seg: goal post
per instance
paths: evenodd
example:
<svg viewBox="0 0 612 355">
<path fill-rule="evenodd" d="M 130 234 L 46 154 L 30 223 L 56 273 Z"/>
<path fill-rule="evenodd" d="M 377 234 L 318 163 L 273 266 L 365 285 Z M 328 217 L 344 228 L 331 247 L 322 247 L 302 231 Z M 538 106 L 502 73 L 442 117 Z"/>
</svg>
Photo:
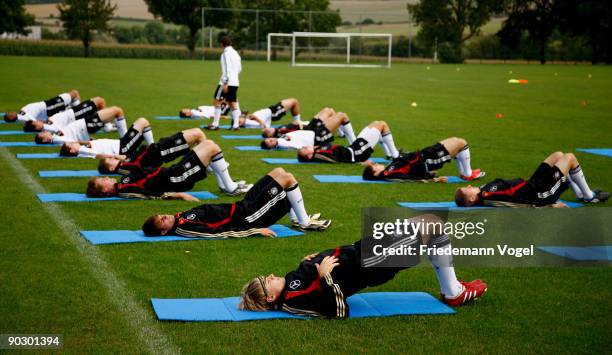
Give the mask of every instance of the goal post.
<svg viewBox="0 0 612 355">
<path fill-rule="evenodd" d="M 380 33 L 335 33 L 313 32 L 294 32 L 292 33 L 269 33 L 267 37 L 267 60 L 271 61 L 279 52 L 283 53 L 282 57 L 289 57 L 292 66 L 329 67 L 390 67 L 392 51 L 392 34 Z M 368 54 L 361 53 L 364 46 L 369 47 Z M 375 45 L 376 51 L 371 50 Z M 376 52 L 375 56 L 369 52 Z"/>
</svg>

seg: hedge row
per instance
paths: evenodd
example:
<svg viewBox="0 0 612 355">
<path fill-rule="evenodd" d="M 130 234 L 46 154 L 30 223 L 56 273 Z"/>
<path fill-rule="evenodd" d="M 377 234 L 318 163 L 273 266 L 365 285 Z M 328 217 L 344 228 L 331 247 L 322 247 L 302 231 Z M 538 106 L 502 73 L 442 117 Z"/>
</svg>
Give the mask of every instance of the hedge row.
<svg viewBox="0 0 612 355">
<path fill-rule="evenodd" d="M 160 59 L 190 59 L 190 52 L 183 46 L 158 46 L 136 45 L 101 44 L 94 43 L 90 49 L 90 57 L 113 58 L 137 58 Z M 81 57 L 85 54 L 81 42 L 69 41 L 40 41 L 18 40 L 0 40 L 0 55 L 29 56 L 50 56 Z M 219 56 L 219 52 L 215 50 L 206 51 L 196 50 L 195 58 L 201 58 L 203 54 Z"/>
</svg>

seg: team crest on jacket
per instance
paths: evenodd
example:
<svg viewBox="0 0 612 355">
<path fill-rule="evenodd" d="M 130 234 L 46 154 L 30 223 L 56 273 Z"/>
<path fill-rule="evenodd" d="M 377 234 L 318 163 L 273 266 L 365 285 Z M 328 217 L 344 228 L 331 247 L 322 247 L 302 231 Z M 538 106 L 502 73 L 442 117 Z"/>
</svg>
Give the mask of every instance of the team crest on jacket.
<svg viewBox="0 0 612 355">
<path fill-rule="evenodd" d="M 175 144 L 180 145 L 182 143 L 181 140 L 182 139 L 176 139 L 175 142 Z"/>
<path fill-rule="evenodd" d="M 559 179 L 560 175 L 559 171 L 555 171 L 554 176 L 555 179 Z"/>
<path fill-rule="evenodd" d="M 130 178 L 129 176 L 125 176 L 122 180 L 122 183 L 128 183 L 130 182 Z"/>
<path fill-rule="evenodd" d="M 190 166 L 192 166 L 190 162 L 186 162 L 184 165 L 185 168 L 188 169 L 192 167 Z"/>
<path fill-rule="evenodd" d="M 299 280 L 294 280 L 290 282 L 289 287 L 290 289 L 294 290 L 300 287 L 301 283 L 301 281 Z"/>
<path fill-rule="evenodd" d="M 497 186 L 492 186 L 490 190 L 490 192 L 494 192 L 497 191 Z"/>
<path fill-rule="evenodd" d="M 278 192 L 278 188 L 276 187 L 272 187 L 269 191 L 269 192 L 271 196 L 275 196 Z"/>
<path fill-rule="evenodd" d="M 187 215 L 186 214 L 185 219 L 190 220 L 194 220 L 196 216 L 194 213 L 192 213 Z"/>
<path fill-rule="evenodd" d="M 439 158 L 440 157 L 444 156 L 445 153 L 443 151 L 439 151 L 438 154 Z"/>
</svg>

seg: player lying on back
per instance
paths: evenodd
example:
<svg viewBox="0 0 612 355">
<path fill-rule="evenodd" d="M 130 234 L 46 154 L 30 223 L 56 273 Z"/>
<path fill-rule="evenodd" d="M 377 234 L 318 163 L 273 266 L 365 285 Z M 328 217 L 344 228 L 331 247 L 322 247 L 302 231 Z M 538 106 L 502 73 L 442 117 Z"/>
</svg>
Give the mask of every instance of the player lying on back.
<svg viewBox="0 0 612 355">
<path fill-rule="evenodd" d="M 240 117 L 240 127 L 253 128 L 270 128 L 273 122 L 279 121 L 287 112 L 291 112 L 292 116 L 292 124 L 297 125 L 301 130 L 305 124 L 309 123 L 301 121 L 300 109 L 300 105 L 298 100 L 294 98 L 288 98 L 282 100 L 275 104 L 263 109 L 258 110 L 248 115 L 244 115 Z"/>
<path fill-rule="evenodd" d="M 203 139 L 192 150 L 186 149 L 180 149 L 183 157 L 178 163 L 166 168 L 161 166 L 163 159 L 159 159 L 150 166 L 142 164 L 132 166 L 128 174 L 122 176 L 118 179 L 106 177 L 93 177 L 89 180 L 86 194 L 90 197 L 109 197 L 116 196 L 128 198 L 175 199 L 198 201 L 198 199 L 184 192 L 191 190 L 197 182 L 206 178 L 208 165 L 221 183 L 218 188 L 231 195 L 239 195 L 247 192 L 251 186 L 242 181 L 237 183 L 232 180 L 228 170 L 228 165 L 219 146 L 211 140 Z M 181 131 L 176 135 L 164 139 L 158 144 L 150 144 L 136 160 L 154 161 L 166 152 L 175 158 L 179 155 L 175 152 L 166 150 L 163 148 L 170 145 L 169 141 L 178 142 L 179 146 L 185 145 L 183 135 Z"/>
<path fill-rule="evenodd" d="M 195 146 L 203 142 L 207 139 L 203 131 L 198 128 L 191 128 L 168 137 L 162 138 L 156 143 L 145 146 L 141 146 L 136 149 L 130 148 L 126 154 L 112 157 L 101 157 L 98 167 L 99 174 L 115 174 L 128 175 L 132 172 L 154 170 L 166 163 L 172 162 L 178 158 L 183 156 Z M 232 196 L 243 193 L 246 185 L 244 181 L 234 181 L 223 178 L 226 172 L 215 173 L 211 163 L 208 167 L 208 173 L 213 172 L 221 191 L 226 194 Z M 219 162 L 215 162 L 215 166 L 221 166 L 222 162 L 220 159 Z M 226 171 L 230 164 L 225 164 Z"/>
<path fill-rule="evenodd" d="M 179 111 L 179 116 L 182 118 L 206 119 L 210 119 L 214 118 L 215 112 L 215 106 L 209 106 L 203 105 L 193 109 L 184 108 Z M 227 114 L 230 112 L 230 108 L 226 101 L 220 101 L 220 117 L 227 118 Z"/>
<path fill-rule="evenodd" d="M 379 141 L 382 145 L 386 155 L 393 158 L 399 157 L 399 152 L 396 147 L 388 124 L 384 121 L 373 121 L 361 131 L 355 140 L 347 147 L 331 144 L 320 146 L 305 146 L 298 150 L 297 154 L 299 162 L 353 163 L 366 161 L 371 155 Z"/>
<path fill-rule="evenodd" d="M 3 119 L 7 122 L 13 122 L 17 120 L 24 122 L 30 120 L 37 120 L 46 121 L 49 117 L 70 107 L 78 105 L 80 102 L 80 96 L 78 90 L 72 90 L 68 93 L 63 93 L 57 96 L 44 101 L 31 103 L 21 108 L 20 112 L 6 112 Z"/>
<path fill-rule="evenodd" d="M 101 97 L 94 97 L 85 101 L 84 101 L 79 104 L 65 110 L 57 113 L 48 118 L 46 121 L 38 120 L 29 120 L 24 123 L 24 132 L 33 132 L 48 131 L 52 133 L 55 133 L 74 121 L 85 118 L 86 117 L 94 112 L 101 110 L 106 107 L 106 101 Z"/>
<path fill-rule="evenodd" d="M 302 230 L 313 230 L 320 231 L 325 230 L 331 225 L 331 220 L 319 220 L 319 214 L 309 216 L 306 211 L 302 195 L 297 181 L 292 174 L 281 168 L 275 168 L 256 183 L 245 196 L 243 200 L 234 203 L 206 204 L 194 208 L 174 215 L 153 215 L 146 220 L 142 228 L 145 235 L 149 236 L 176 235 L 188 237 L 216 237 L 220 238 L 237 237 L 247 237 L 253 235 L 275 236 L 274 232 L 267 228 L 289 213 L 291 219 L 294 226 Z"/>
<path fill-rule="evenodd" d="M 561 194 L 570 186 L 578 199 L 588 203 L 605 202 L 609 197 L 609 193 L 601 190 L 590 190 L 581 167 L 574 154 L 570 153 L 555 152 L 548 156 L 539 166 L 531 177 L 527 180 L 520 178 L 510 180 L 498 179 L 478 187 L 470 186 L 458 188 L 455 194 L 455 202 L 457 206 L 466 207 L 482 205 L 496 206 L 525 207 L 531 206 L 536 207 L 550 206 L 557 207 L 567 207 L 559 201 Z"/>
<path fill-rule="evenodd" d="M 65 142 L 60 149 L 60 156 L 71 156 L 95 158 L 95 159 L 112 158 L 131 155 L 135 153 L 140 146 L 143 140 L 149 145 L 154 143 L 153 133 L 149 123 L 145 118 L 139 118 L 132 124 L 125 135 L 119 139 L 94 139 L 87 142 Z"/>
<path fill-rule="evenodd" d="M 127 126 L 122 108 L 117 106 L 113 106 L 96 112 L 91 113 L 82 119 L 77 120 L 71 123 L 54 133 L 46 131 L 38 133 L 35 137 L 36 144 L 46 144 L 72 142 L 89 142 L 91 139 L 89 135 L 97 132 L 107 123 L 114 122 L 116 126 L 119 137 L 123 137 L 127 131 Z"/>
<path fill-rule="evenodd" d="M 256 311 L 281 310 L 293 314 L 316 317 L 337 318 L 347 318 L 350 313 L 347 298 L 366 288 L 381 285 L 393 279 L 397 273 L 409 267 L 378 267 L 387 260 L 383 257 L 362 257 L 360 240 L 351 245 L 342 246 L 305 256 L 295 270 L 290 272 L 283 277 L 278 277 L 272 274 L 251 279 L 243 288 L 240 309 Z M 432 233 L 440 228 L 431 228 L 430 234 L 420 233 L 414 243 L 417 248 L 421 244 L 439 250 L 430 259 L 438 279 L 443 301 L 451 306 L 460 306 L 481 297 L 487 290 L 487 284 L 478 279 L 470 282 L 459 281 L 456 277 L 451 254 L 444 251 L 451 251 L 450 238 L 445 235 L 437 235 Z M 434 215 L 423 215 L 414 218 L 418 221 L 425 220 L 434 223 L 441 222 L 440 218 Z"/>
<path fill-rule="evenodd" d="M 403 154 L 386 166 L 379 164 L 368 162 L 363 172 L 363 180 L 383 180 L 404 182 L 415 181 L 427 182 L 425 181 L 446 182 L 448 178 L 437 176 L 437 170 L 441 169 L 443 165 L 455 158 L 458 171 L 462 179 L 470 181 L 483 177 L 486 174 L 479 169 L 472 169 L 469 146 L 465 139 L 456 137 L 451 137 L 443 140 L 431 146 L 412 152 Z"/>
<path fill-rule="evenodd" d="M 285 134 L 296 130 L 307 129 L 309 122 L 302 121 L 298 111 L 298 116 L 294 115 L 291 123 L 277 128 L 268 126 L 262 130 L 262 134 L 263 138 L 278 138 Z M 325 107 L 314 116 L 312 120 L 317 120 L 326 119 L 336 114 L 336 111 L 332 108 Z M 355 136 L 350 120 L 342 122 L 345 123 L 338 129 L 338 133 L 343 137 L 346 130 L 351 136 L 352 134 L 353 141 Z M 299 111 L 299 103 L 298 105 L 298 109 Z M 271 111 L 272 107 L 270 107 Z"/>
<path fill-rule="evenodd" d="M 328 144 L 333 141 L 333 136 L 338 130 L 342 130 L 350 144 L 356 139 L 350 120 L 347 114 L 343 112 L 337 112 L 330 108 L 324 108 L 301 130 L 290 132 L 278 138 L 265 138 L 261 144 L 261 149 L 299 149 L 305 146 L 320 146 Z"/>
</svg>

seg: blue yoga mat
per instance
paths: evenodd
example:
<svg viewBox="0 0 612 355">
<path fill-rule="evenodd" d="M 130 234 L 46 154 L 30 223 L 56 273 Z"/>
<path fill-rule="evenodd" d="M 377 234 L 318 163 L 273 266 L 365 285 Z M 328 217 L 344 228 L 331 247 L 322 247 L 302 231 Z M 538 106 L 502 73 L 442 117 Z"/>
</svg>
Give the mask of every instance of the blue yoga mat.
<svg viewBox="0 0 612 355">
<path fill-rule="evenodd" d="M 83 177 L 104 176 L 114 176 L 119 174 L 101 174 L 96 170 L 48 170 L 46 171 L 39 171 L 39 176 L 45 178 L 69 177 Z"/>
<path fill-rule="evenodd" d="M 1 132 L 0 130 L 0 135 L 31 135 L 39 132 L 25 132 L 21 130 L 2 130 Z"/>
<path fill-rule="evenodd" d="M 0 147 L 38 147 L 42 145 L 40 145 L 34 142 L 0 142 Z M 48 144 L 44 146 L 57 146 L 61 144 L 59 144 Z"/>
<path fill-rule="evenodd" d="M 591 154 L 600 155 L 610 157 L 612 157 L 612 148 L 594 148 L 592 149 L 577 149 L 577 151 L 583 152 Z"/>
<path fill-rule="evenodd" d="M 75 157 L 70 156 L 72 157 L 61 156 L 57 153 L 19 153 L 15 156 L 19 159 L 54 159 L 73 158 L 77 158 Z"/>
<path fill-rule="evenodd" d="M 390 181 L 383 181 L 377 180 L 373 181 L 369 180 L 363 180 L 362 176 L 356 175 L 312 175 L 318 181 L 324 183 L 373 183 L 384 184 L 395 183 Z M 456 176 L 448 176 L 448 183 L 458 183 L 465 181 Z"/>
<path fill-rule="evenodd" d="M 135 200 L 139 199 L 129 199 L 117 197 L 93 198 L 88 197 L 84 194 L 78 193 L 48 193 L 46 194 L 37 194 L 37 196 L 41 202 L 45 203 L 50 202 L 82 202 L 105 201 L 115 201 L 120 200 L 124 201 Z M 204 191 L 198 191 L 196 192 L 187 192 L 191 195 L 196 197 L 200 199 L 215 199 L 218 197 L 210 192 Z"/>
<path fill-rule="evenodd" d="M 233 140 L 260 140 L 264 138 L 260 135 L 222 135 L 220 136 L 224 139 Z"/>
<path fill-rule="evenodd" d="M 183 118 L 179 116 L 154 116 L 155 119 L 160 120 L 194 120 L 196 119 L 187 118 Z"/>
<path fill-rule="evenodd" d="M 227 124 L 223 125 L 219 125 L 219 129 L 225 129 L 229 130 L 231 127 L 231 125 Z M 240 130 L 249 129 L 256 129 L 261 130 L 261 128 L 259 127 L 240 127 Z M 199 127 L 204 129 L 208 128 L 208 125 L 202 125 Z M 274 125 L 270 127 L 276 128 L 281 127 L 278 125 Z M 262 139 L 264 138 L 260 137 L 258 138 L 262 138 Z"/>
<path fill-rule="evenodd" d="M 399 206 L 420 210 L 442 210 L 461 211 L 470 210 L 491 209 L 496 207 L 483 206 L 463 207 L 458 207 L 455 203 L 451 201 L 445 202 L 398 202 Z M 573 208 L 582 207 L 583 205 L 581 203 L 564 201 L 559 201 L 568 205 L 568 207 Z"/>
<path fill-rule="evenodd" d="M 92 244 L 96 245 L 103 244 L 129 243 L 144 242 L 161 242 L 178 241 L 201 240 L 217 240 L 223 238 L 192 238 L 176 236 L 168 236 L 148 237 L 144 235 L 142 231 L 138 230 L 134 231 L 128 230 L 115 230 L 113 231 L 80 231 L 81 235 L 85 238 Z M 297 231 L 283 225 L 273 225 L 268 227 L 277 234 L 277 238 L 281 238 L 304 235 L 303 232 Z"/>
<path fill-rule="evenodd" d="M 538 246 L 537 248 L 545 252 L 563 257 L 569 259 L 577 261 L 612 261 L 612 246 L 593 246 L 589 247 L 557 246 Z"/>
<path fill-rule="evenodd" d="M 300 162 L 295 158 L 261 158 L 261 160 L 269 164 L 323 164 L 319 162 L 308 162 L 304 163 Z M 370 158 L 373 162 L 378 163 L 388 163 L 389 161 L 383 158 Z"/>
<path fill-rule="evenodd" d="M 294 315 L 280 311 L 272 311 L 260 312 L 239 310 L 237 306 L 239 302 L 239 297 L 229 297 L 227 298 L 190 299 L 151 299 L 152 306 L 159 320 L 174 321 L 207 321 L 211 322 L 224 321 L 245 321 L 275 319 L 311 319 L 307 317 Z M 455 314 L 454 310 L 427 293 L 419 292 L 373 292 L 355 294 L 347 299 L 350 318 L 379 317 L 402 315 L 447 314 Z"/>
</svg>

